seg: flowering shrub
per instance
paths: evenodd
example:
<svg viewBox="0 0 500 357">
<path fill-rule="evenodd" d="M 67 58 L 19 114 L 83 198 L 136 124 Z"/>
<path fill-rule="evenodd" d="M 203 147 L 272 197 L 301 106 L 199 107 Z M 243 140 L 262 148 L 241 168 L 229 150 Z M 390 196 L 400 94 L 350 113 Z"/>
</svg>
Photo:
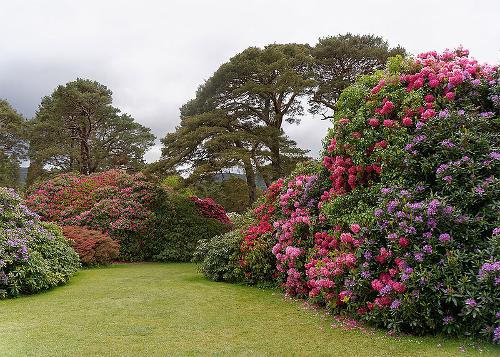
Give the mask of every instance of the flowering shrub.
<svg viewBox="0 0 500 357">
<path fill-rule="evenodd" d="M 78 256 L 69 245 L 62 235 L 59 228 L 55 225 L 41 222 L 38 216 L 26 207 L 19 196 L 12 190 L 0 187 L 0 298 L 17 296 L 21 294 L 31 294 L 65 283 L 79 268 Z"/>
<path fill-rule="evenodd" d="M 118 257 L 119 253 L 119 243 L 111 238 L 110 236 L 99 231 L 91 230 L 83 227 L 73 226 L 63 226 L 62 231 L 64 236 L 70 243 L 79 256 L 81 263 L 87 265 L 108 264 Z"/>
<path fill-rule="evenodd" d="M 230 225 L 231 221 L 228 216 L 223 206 L 220 205 L 210 198 L 201 199 L 195 196 L 189 197 L 196 205 L 196 206 L 202 215 L 207 218 L 212 218 L 216 219 L 222 223 Z"/>
<path fill-rule="evenodd" d="M 431 198 L 423 186 L 413 191 L 393 188 L 382 189 L 379 209 L 375 210 L 376 223 L 368 230 L 360 231 L 360 263 L 345 276 L 344 285 L 355 300 L 348 308 L 354 313 L 365 315 L 366 319 L 390 328 L 406 331 L 433 332 L 443 330 L 449 333 L 469 333 L 473 331 L 490 333 L 496 319 L 494 309 L 498 294 L 491 289 L 477 290 L 481 277 L 478 273 L 485 259 L 491 259 L 487 252 L 493 243 L 480 235 L 475 220 L 447 202 L 436 197 Z M 476 305 L 471 307 L 470 301 L 476 301 Z"/>
<path fill-rule="evenodd" d="M 222 207 L 210 199 L 188 198 L 152 184 L 141 174 L 131 175 L 118 169 L 86 176 L 67 174 L 59 175 L 34 187 L 27 199 L 27 204 L 45 220 L 54 221 L 62 225 L 80 226 L 108 234 L 119 242 L 120 250 L 120 259 L 136 261 L 145 260 L 170 261 L 189 261 L 195 249 L 196 242 L 201 239 L 207 239 L 225 232 L 229 229 L 230 221 Z"/>
<path fill-rule="evenodd" d="M 130 175 L 120 170 L 111 170 L 87 176 L 83 176 L 75 174 L 61 174 L 32 188 L 27 198 L 27 205 L 41 216 L 43 220 L 56 222 L 62 225 L 68 225 L 83 226 L 109 234 L 121 242 L 121 252 L 122 258 L 135 260 L 143 258 L 142 253 L 139 249 L 143 244 L 142 239 L 152 213 L 149 206 L 155 194 L 154 186 L 148 182 L 142 174 Z"/>
<path fill-rule="evenodd" d="M 244 217 L 238 227 L 243 237 L 240 247 L 240 266 L 247 280 L 253 283 L 265 284 L 274 280 L 275 276 L 275 258 L 271 251 L 274 244 L 275 229 L 273 226 L 273 221 L 277 220 L 276 215 L 279 212 L 276 207 L 278 196 L 283 186 L 283 180 L 279 180 L 269 186 L 267 191 L 264 196 L 259 199 L 256 204 L 256 208 Z"/>
<path fill-rule="evenodd" d="M 310 299 L 339 313 L 347 313 L 390 329 L 417 333 L 436 332 L 465 335 L 483 335 L 498 342 L 500 338 L 500 293 L 498 288 L 499 236 L 499 179 L 500 83 L 498 69 L 470 59 L 465 49 L 441 53 L 429 52 L 412 59 L 392 58 L 384 71 L 359 78 L 355 84 L 345 90 L 337 102 L 336 119 L 326 139 L 321 169 L 299 172 L 272 185 L 264 198 L 253 212 L 252 223 L 242 227 L 244 234 L 240 257 L 241 266 L 248 280 L 253 283 L 256 276 L 279 280 L 287 294 Z M 261 269 L 260 260 L 276 266 Z M 267 258 L 270 249 L 275 259 Z"/>
</svg>

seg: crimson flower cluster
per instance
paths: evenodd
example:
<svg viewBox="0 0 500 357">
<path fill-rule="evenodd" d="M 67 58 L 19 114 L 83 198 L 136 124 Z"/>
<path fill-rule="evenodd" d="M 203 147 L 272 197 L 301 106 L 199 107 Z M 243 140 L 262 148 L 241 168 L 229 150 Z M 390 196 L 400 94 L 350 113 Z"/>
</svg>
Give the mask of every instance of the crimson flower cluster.
<svg viewBox="0 0 500 357">
<path fill-rule="evenodd" d="M 196 205 L 196 206 L 202 215 L 207 218 L 212 218 L 216 219 L 222 223 L 229 225 L 233 224 L 232 223 L 225 210 L 223 206 L 217 203 L 211 198 L 206 198 L 202 199 L 195 196 L 189 197 Z"/>
</svg>

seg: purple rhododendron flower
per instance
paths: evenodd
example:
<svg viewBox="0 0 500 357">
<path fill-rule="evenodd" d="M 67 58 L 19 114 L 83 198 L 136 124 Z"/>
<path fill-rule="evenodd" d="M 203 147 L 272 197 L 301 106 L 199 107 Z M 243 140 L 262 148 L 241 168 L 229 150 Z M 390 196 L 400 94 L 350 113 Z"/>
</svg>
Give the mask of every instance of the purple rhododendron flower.
<svg viewBox="0 0 500 357">
<path fill-rule="evenodd" d="M 497 326 L 494 331 L 493 336 L 493 341 L 496 342 L 500 342 L 500 326 Z"/>
<path fill-rule="evenodd" d="M 390 308 L 394 310 L 399 308 L 401 304 L 401 300 L 397 299 L 395 300 L 391 303 L 391 304 Z"/>
<path fill-rule="evenodd" d="M 424 257 L 423 253 L 419 252 L 418 252 L 414 254 L 415 260 L 419 262 L 422 262 L 423 261 L 423 257 Z"/>
<path fill-rule="evenodd" d="M 371 277 L 371 273 L 368 271 L 362 271 L 361 274 L 360 274 L 363 279 L 367 279 Z"/>
<path fill-rule="evenodd" d="M 453 322 L 454 320 L 454 318 L 452 316 L 448 315 L 449 316 L 445 316 L 443 319 L 443 324 L 446 325 L 447 325 Z"/>
<path fill-rule="evenodd" d="M 441 142 L 441 145 L 449 148 L 453 148 L 457 146 L 449 139 L 446 139 Z"/>
<path fill-rule="evenodd" d="M 442 179 L 442 180 L 448 182 L 446 183 L 451 184 L 452 180 L 453 180 L 452 176 L 448 175 L 446 177 L 445 175 Z"/>
<path fill-rule="evenodd" d="M 433 216 L 437 214 L 437 208 L 439 207 L 440 203 L 440 201 L 436 199 L 432 199 L 434 200 L 431 200 L 428 206 L 427 213 L 429 216 Z"/>
<path fill-rule="evenodd" d="M 472 308 L 477 306 L 477 303 L 475 299 L 470 298 L 465 300 L 465 304 L 471 307 L 472 307 Z"/>
</svg>

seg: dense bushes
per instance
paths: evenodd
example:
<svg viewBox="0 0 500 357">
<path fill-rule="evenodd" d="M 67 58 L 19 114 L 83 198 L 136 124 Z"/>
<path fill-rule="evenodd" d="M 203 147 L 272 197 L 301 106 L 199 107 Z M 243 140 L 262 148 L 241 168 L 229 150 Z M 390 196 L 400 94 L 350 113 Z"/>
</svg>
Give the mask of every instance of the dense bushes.
<svg viewBox="0 0 500 357">
<path fill-rule="evenodd" d="M 186 197 L 163 190 L 159 190 L 152 205 L 153 216 L 148 225 L 147 238 L 143 243 L 144 245 L 143 250 L 147 255 L 147 259 L 158 261 L 190 261 L 196 248 L 196 244 L 199 240 L 208 239 L 228 231 L 230 227 L 228 223 L 223 223 L 214 218 L 206 217 L 199 213 L 198 208 L 196 203 Z M 230 222 L 224 211 L 225 222 Z M 219 215 L 223 214 L 219 211 L 217 211 Z"/>
<path fill-rule="evenodd" d="M 190 261 L 198 239 L 207 239 L 227 231 L 231 222 L 222 207 L 210 199 L 189 198 L 175 193 L 171 190 L 158 187 L 149 182 L 142 174 L 131 175 L 118 169 L 87 176 L 71 174 L 61 174 L 45 182 L 40 183 L 32 189 L 27 199 L 27 204 L 47 221 L 54 221 L 62 225 L 81 226 L 108 234 L 120 244 L 120 259 L 134 261 L 148 260 L 163 261 Z M 83 249 L 86 255 L 93 254 L 96 242 L 86 233 L 78 239 L 78 250 Z M 111 249 L 110 241 L 106 241 L 105 248 Z"/>
<path fill-rule="evenodd" d="M 111 170 L 105 172 L 84 176 L 76 174 L 60 174 L 49 180 L 39 183 L 32 188 L 27 198 L 27 205 L 39 214 L 43 220 L 57 222 L 63 225 L 77 225 L 99 230 L 121 238 L 127 237 L 143 230 L 146 221 L 151 213 L 148 206 L 152 198 L 153 191 L 153 185 L 148 182 L 142 174 L 130 175 L 120 170 Z"/>
<path fill-rule="evenodd" d="M 93 265 L 108 264 L 118 257 L 119 253 L 119 243 L 111 238 L 110 236 L 99 231 L 87 229 L 87 228 L 76 226 L 63 226 L 62 230 L 64 237 L 69 240 L 71 246 L 76 251 L 80 258 L 81 263 L 87 265 Z"/>
<path fill-rule="evenodd" d="M 140 250 L 141 242 L 146 231 L 146 225 L 152 214 L 149 207 L 155 192 L 154 186 L 141 174 L 132 175 L 120 170 L 112 170 L 83 177 L 77 174 L 61 174 L 44 182 L 40 182 L 31 189 L 27 199 L 27 205 L 41 216 L 43 220 L 55 222 L 62 225 L 82 226 L 108 234 L 120 242 L 121 258 L 128 260 L 139 260 L 143 258 L 143 254 Z"/>
<path fill-rule="evenodd" d="M 253 222 L 239 227 L 244 230 L 240 251 L 240 264 L 248 281 L 265 280 L 280 281 L 287 294 L 307 298 L 316 303 L 325 305 L 337 313 L 346 313 L 393 330 L 420 333 L 442 332 L 463 335 L 482 335 L 500 341 L 499 240 L 499 178 L 500 85 L 498 69 L 469 60 L 466 50 L 441 53 L 428 52 L 415 59 L 391 58 L 385 71 L 359 78 L 355 84 L 345 90 L 338 100 L 334 126 L 327 136 L 321 170 L 300 170 L 290 178 L 276 182 L 253 212 Z"/>
<path fill-rule="evenodd" d="M 40 222 L 39 217 L 27 209 L 18 195 L 12 190 L 0 187 L 0 298 L 16 296 L 20 294 L 30 294 L 65 283 L 79 268 L 78 256 L 63 237 L 58 227 L 52 224 Z"/>
</svg>

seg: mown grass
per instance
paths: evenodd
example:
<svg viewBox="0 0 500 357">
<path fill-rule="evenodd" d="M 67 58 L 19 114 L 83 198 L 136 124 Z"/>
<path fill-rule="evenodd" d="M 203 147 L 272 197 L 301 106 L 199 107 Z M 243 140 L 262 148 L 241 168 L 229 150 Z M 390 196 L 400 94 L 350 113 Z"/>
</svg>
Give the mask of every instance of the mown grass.
<svg viewBox="0 0 500 357">
<path fill-rule="evenodd" d="M 500 349 L 488 344 L 472 346 L 467 341 L 430 337 L 391 337 L 382 332 L 366 333 L 358 330 L 348 331 L 331 327 L 333 320 L 323 314 L 304 308 L 303 304 L 284 299 L 280 293 L 244 286 L 212 282 L 204 279 L 192 264 L 118 264 L 110 267 L 83 270 L 66 285 L 38 295 L 0 301 L 0 356 L 146 356 L 201 355 L 365 356 L 408 356 L 499 355 Z"/>
</svg>

